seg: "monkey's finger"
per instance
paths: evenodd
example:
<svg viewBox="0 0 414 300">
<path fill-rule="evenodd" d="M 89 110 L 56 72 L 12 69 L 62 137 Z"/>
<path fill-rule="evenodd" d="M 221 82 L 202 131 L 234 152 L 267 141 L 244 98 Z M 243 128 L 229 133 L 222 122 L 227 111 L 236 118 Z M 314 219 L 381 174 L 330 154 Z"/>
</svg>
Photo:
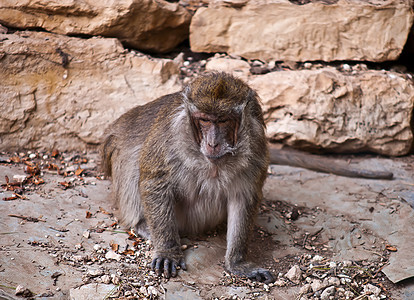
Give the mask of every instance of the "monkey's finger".
<svg viewBox="0 0 414 300">
<path fill-rule="evenodd" d="M 170 267 L 171 263 L 171 262 L 167 257 L 164 261 L 164 275 L 166 279 L 167 277 L 167 279 L 171 277 Z"/>
<path fill-rule="evenodd" d="M 181 263 L 179 264 L 181 269 L 183 270 L 187 270 L 186 264 L 184 260 L 183 259 L 179 262 Z"/>
<path fill-rule="evenodd" d="M 154 258 L 151 263 L 151 269 L 154 270 L 155 270 L 157 260 L 158 259 Z"/>
<path fill-rule="evenodd" d="M 162 267 L 161 265 L 163 261 L 163 259 L 161 258 L 157 258 L 156 261 L 155 267 L 155 271 L 157 275 L 161 275 L 162 271 Z"/>
<path fill-rule="evenodd" d="M 176 277 L 177 275 L 177 264 L 174 260 L 171 265 L 171 277 Z"/>
</svg>

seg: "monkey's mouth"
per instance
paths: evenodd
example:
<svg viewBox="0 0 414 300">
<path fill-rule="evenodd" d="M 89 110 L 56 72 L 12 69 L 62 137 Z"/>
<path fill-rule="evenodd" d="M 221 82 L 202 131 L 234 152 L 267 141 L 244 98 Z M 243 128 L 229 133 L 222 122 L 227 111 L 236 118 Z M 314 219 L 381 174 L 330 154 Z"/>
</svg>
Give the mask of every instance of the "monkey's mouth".
<svg viewBox="0 0 414 300">
<path fill-rule="evenodd" d="M 215 163 L 223 157 L 225 155 L 206 155 L 206 158 L 210 161 L 214 163 Z"/>
</svg>

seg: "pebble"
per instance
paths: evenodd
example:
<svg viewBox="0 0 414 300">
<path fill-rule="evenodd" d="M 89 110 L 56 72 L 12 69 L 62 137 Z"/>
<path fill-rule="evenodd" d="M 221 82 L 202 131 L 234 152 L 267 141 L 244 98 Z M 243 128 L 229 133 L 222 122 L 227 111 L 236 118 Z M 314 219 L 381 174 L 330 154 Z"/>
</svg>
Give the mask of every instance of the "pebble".
<svg viewBox="0 0 414 300">
<path fill-rule="evenodd" d="M 310 284 L 306 284 L 304 285 L 300 288 L 300 292 L 299 292 L 301 295 L 309 293 L 311 290 L 311 286 Z"/>
<path fill-rule="evenodd" d="M 147 290 L 149 295 L 150 296 L 154 297 L 154 298 L 158 296 L 158 292 L 156 288 L 153 286 L 149 286 Z"/>
<path fill-rule="evenodd" d="M 331 285 L 335 286 L 339 286 L 341 283 L 339 278 L 335 277 L 332 277 L 328 278 L 328 285 L 331 286 Z"/>
<path fill-rule="evenodd" d="M 327 283 L 323 282 L 322 281 L 318 279 L 314 279 L 311 284 L 312 291 L 315 292 L 316 292 L 326 287 L 327 285 Z"/>
<path fill-rule="evenodd" d="M 102 248 L 100 244 L 95 244 L 93 247 L 95 251 L 97 251 L 101 249 Z"/>
<path fill-rule="evenodd" d="M 87 230 L 83 232 L 83 237 L 87 239 L 90 237 L 90 231 Z"/>
<path fill-rule="evenodd" d="M 321 300 L 329 300 L 331 296 L 334 296 L 335 294 L 335 287 L 333 286 L 331 286 L 327 288 L 322 292 L 321 296 Z"/>
<path fill-rule="evenodd" d="M 319 255 L 315 255 L 311 260 L 311 262 L 319 262 L 325 259 L 323 257 Z"/>
<path fill-rule="evenodd" d="M 16 288 L 15 293 L 15 295 L 19 295 L 23 293 L 24 292 L 26 288 L 22 285 L 18 285 Z"/>
<path fill-rule="evenodd" d="M 27 176 L 25 175 L 13 175 L 13 180 L 17 182 L 22 183 L 27 179 Z"/>
<path fill-rule="evenodd" d="M 277 279 L 273 284 L 274 284 L 274 286 L 282 287 L 287 285 L 287 282 L 285 280 L 281 279 Z"/>
<path fill-rule="evenodd" d="M 88 275 L 94 277 L 100 276 L 103 275 L 104 271 L 103 273 L 103 270 L 99 269 L 89 269 L 87 272 Z"/>
<path fill-rule="evenodd" d="M 372 295 L 379 296 L 380 292 L 381 294 L 381 289 L 378 287 L 368 283 L 369 284 L 364 285 L 363 290 L 364 288 L 364 293 L 368 295 Z"/>
<path fill-rule="evenodd" d="M 289 279 L 291 281 L 297 284 L 300 282 L 302 276 L 302 272 L 299 266 L 298 265 L 295 265 L 286 273 L 285 277 Z"/>
<path fill-rule="evenodd" d="M 121 255 L 114 252 L 115 251 L 110 250 L 105 254 L 105 258 L 108 259 L 113 259 L 117 261 L 121 260 Z"/>
<path fill-rule="evenodd" d="M 107 284 L 111 283 L 111 277 L 108 275 L 106 274 L 102 276 L 101 279 L 103 283 Z"/>
</svg>

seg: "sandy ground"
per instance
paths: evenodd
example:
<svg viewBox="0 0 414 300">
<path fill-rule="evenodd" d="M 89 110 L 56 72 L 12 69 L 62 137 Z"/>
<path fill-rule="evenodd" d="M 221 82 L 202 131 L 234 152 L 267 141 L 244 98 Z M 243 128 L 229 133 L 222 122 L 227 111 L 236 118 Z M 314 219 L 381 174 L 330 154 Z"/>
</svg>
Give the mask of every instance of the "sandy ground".
<svg viewBox="0 0 414 300">
<path fill-rule="evenodd" d="M 370 157 L 341 157 L 358 166 L 381 170 L 392 170 L 396 176 L 392 181 L 382 180 L 352 179 L 290 167 L 272 165 L 264 190 L 265 197 L 250 244 L 250 259 L 272 271 L 276 278 L 275 284 L 267 285 L 229 275 L 223 268 L 225 248 L 225 229 L 182 241 L 189 271 L 179 273 L 179 277 L 169 280 L 158 278 L 147 266 L 151 256 L 151 243 L 133 235 L 118 225 L 109 198 L 110 182 L 102 179 L 96 170 L 97 154 L 22 153 L 18 155 L 2 153 L 0 157 L 0 211 L 0 299 L 13 299 L 25 296 L 46 299 L 164 298 L 169 299 L 251 298 L 272 299 L 332 299 L 351 298 L 368 299 L 414 299 L 414 261 L 411 256 L 414 245 L 414 191 L 413 156 L 393 159 Z M 299 274 L 292 276 L 293 266 L 298 266 Z M 25 179 L 21 185 L 13 183 Z"/>
</svg>

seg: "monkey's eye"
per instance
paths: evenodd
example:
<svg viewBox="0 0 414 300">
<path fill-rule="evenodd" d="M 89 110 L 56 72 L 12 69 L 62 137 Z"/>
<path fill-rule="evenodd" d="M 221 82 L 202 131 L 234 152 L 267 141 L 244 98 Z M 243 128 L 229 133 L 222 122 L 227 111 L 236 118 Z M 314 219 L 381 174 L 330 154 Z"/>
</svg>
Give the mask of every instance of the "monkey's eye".
<svg viewBox="0 0 414 300">
<path fill-rule="evenodd" d="M 211 121 L 207 119 L 200 118 L 199 121 L 200 125 L 203 126 L 209 126 L 211 123 Z"/>
</svg>

